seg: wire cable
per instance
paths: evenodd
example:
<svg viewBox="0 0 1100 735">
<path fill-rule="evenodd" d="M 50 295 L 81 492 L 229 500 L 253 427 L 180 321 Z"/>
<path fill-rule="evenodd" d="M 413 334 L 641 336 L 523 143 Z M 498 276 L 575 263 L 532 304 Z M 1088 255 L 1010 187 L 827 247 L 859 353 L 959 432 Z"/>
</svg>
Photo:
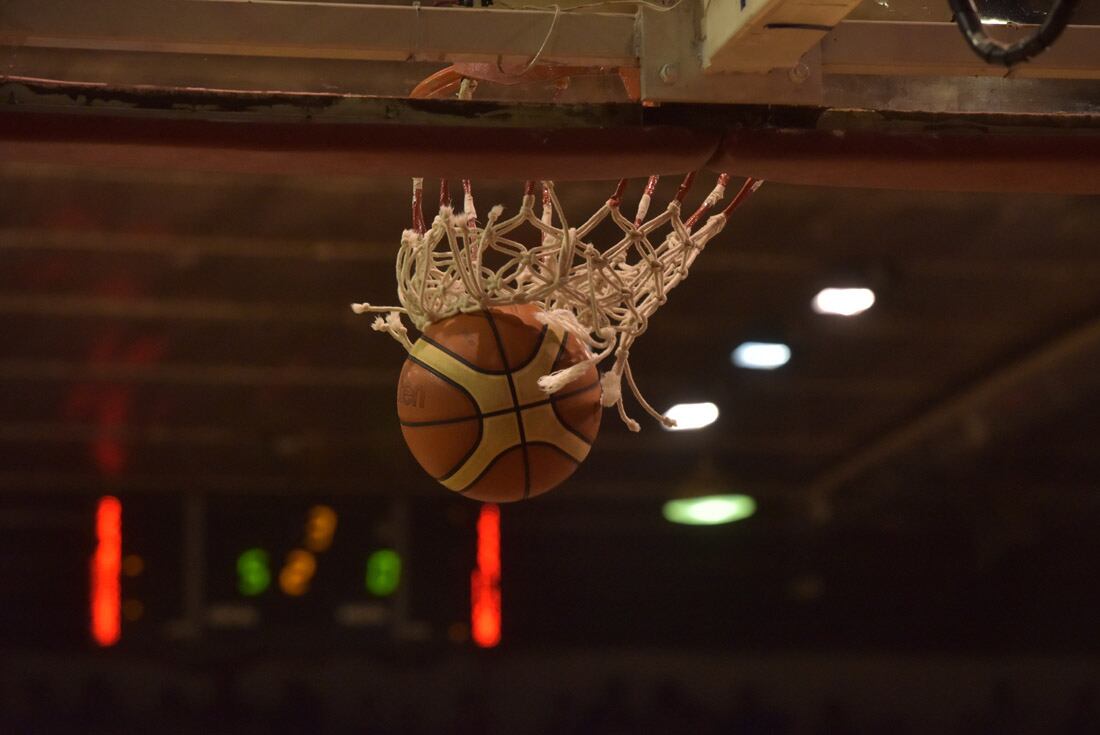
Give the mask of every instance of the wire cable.
<svg viewBox="0 0 1100 735">
<path fill-rule="evenodd" d="M 1054 0 L 1050 10 L 1041 26 L 1028 37 L 1013 43 L 1005 43 L 992 38 L 985 32 L 980 15 L 973 0 L 948 0 L 957 25 L 973 51 L 989 64 L 998 64 L 1010 67 L 1030 59 L 1049 48 L 1068 26 L 1079 0 Z"/>
</svg>

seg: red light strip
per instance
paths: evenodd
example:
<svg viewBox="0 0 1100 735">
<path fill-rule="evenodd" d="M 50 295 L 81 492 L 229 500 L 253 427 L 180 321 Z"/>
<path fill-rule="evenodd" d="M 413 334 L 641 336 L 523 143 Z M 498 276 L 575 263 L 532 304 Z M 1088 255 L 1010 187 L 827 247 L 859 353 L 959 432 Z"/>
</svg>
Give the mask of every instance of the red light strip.
<svg viewBox="0 0 1100 735">
<path fill-rule="evenodd" d="M 471 632 L 473 640 L 479 647 L 488 648 L 498 645 L 501 638 L 501 600 L 500 581 L 501 575 L 500 552 L 500 511 L 496 504 L 483 504 L 477 524 L 477 567 L 471 574 Z"/>
<path fill-rule="evenodd" d="M 120 598 L 121 546 L 122 542 L 121 519 L 121 503 L 116 497 L 106 496 L 99 499 L 95 521 L 97 545 L 90 564 L 91 610 L 91 633 L 96 643 L 104 647 L 116 644 L 120 636 Z"/>
</svg>

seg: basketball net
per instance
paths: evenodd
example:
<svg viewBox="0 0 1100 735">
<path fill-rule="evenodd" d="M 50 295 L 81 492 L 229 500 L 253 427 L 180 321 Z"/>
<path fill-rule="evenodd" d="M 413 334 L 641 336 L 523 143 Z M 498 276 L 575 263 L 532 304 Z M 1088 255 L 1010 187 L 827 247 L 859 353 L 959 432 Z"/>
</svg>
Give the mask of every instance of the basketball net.
<svg viewBox="0 0 1100 735">
<path fill-rule="evenodd" d="M 527 182 L 519 211 L 507 219 L 500 204 L 490 210 L 484 224 L 479 224 L 470 182 L 463 180 L 464 197 L 461 212 L 451 206 L 446 180 L 441 182 L 439 209 L 429 228 L 423 216 L 423 179 L 413 179 L 413 227 L 403 232 L 396 262 L 398 306 L 351 305 L 355 313 L 379 313 L 371 327 L 389 334 L 408 350 L 413 348 L 403 316 L 421 333 L 427 325 L 458 314 L 515 304 L 537 304 L 543 310 L 536 318 L 573 334 L 588 347 L 588 360 L 539 378 L 539 387 L 549 395 L 571 383 L 590 366 L 612 361 L 601 377 L 603 406 L 615 406 L 630 431 L 639 431 L 639 424 L 627 415 L 623 401 L 623 381 L 644 410 L 668 428 L 676 425 L 646 402 L 633 377 L 629 360 L 632 345 L 647 329 L 650 316 L 667 300 L 668 293 L 683 281 L 706 244 L 723 229 L 731 212 L 763 183 L 749 178 L 726 207 L 699 224 L 724 196 L 730 177 L 724 173 L 699 207 L 684 220 L 681 208 L 695 177 L 694 172 L 683 180 L 674 199 L 658 214 L 647 219 L 658 176 L 649 178 L 633 219 L 620 212 L 627 181 L 621 180 L 610 199 L 584 223 L 574 228 L 567 221 L 551 181 Z M 601 250 L 589 240 L 598 226 L 611 222 L 620 232 L 617 242 Z M 523 226 L 534 229 L 532 246 L 520 241 Z M 541 211 L 536 215 L 536 198 L 541 200 Z"/>
</svg>

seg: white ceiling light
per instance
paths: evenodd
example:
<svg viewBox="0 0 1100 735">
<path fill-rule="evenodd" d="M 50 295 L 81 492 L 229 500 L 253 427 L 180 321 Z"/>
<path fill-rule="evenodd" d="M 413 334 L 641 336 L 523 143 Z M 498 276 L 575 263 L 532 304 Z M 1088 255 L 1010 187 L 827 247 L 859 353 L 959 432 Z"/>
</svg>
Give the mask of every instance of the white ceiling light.
<svg viewBox="0 0 1100 735">
<path fill-rule="evenodd" d="M 823 289 L 816 294 L 812 302 L 812 308 L 817 313 L 844 316 L 853 316 L 868 310 L 875 302 L 875 294 L 870 288 L 829 288 Z"/>
<path fill-rule="evenodd" d="M 715 422 L 719 415 L 719 409 L 714 403 L 708 402 L 701 403 L 683 403 L 674 405 L 665 412 L 665 417 L 675 421 L 676 425 L 669 429 L 675 431 L 700 429 Z"/>
<path fill-rule="evenodd" d="M 741 368 L 770 370 L 783 366 L 790 360 L 791 351 L 788 345 L 775 342 L 750 342 L 741 343 L 731 354 L 731 359 L 734 365 Z"/>
</svg>

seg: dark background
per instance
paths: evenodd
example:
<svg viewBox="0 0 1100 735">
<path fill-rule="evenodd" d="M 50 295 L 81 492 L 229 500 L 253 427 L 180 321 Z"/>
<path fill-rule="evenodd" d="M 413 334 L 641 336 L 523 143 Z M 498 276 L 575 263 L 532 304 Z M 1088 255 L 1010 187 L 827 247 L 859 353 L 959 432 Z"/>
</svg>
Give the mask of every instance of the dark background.
<svg viewBox="0 0 1100 735">
<path fill-rule="evenodd" d="M 632 352 L 636 377 L 655 406 L 709 399 L 722 409 L 718 423 L 700 432 L 667 433 L 630 406 L 644 430 L 632 436 L 609 411 L 592 454 L 571 481 L 544 497 L 502 509 L 503 639 L 497 650 L 478 650 L 469 640 L 469 575 L 474 563 L 477 504 L 451 495 L 424 476 L 403 446 L 392 403 L 403 351 L 347 308 L 352 301 L 394 299 L 392 260 L 407 217 L 408 181 L 227 176 L 4 165 L 0 170 L 0 562 L 0 683 L 5 731 L 675 732 L 1092 732 L 1098 728 L 1089 688 L 1097 681 L 1100 467 L 1095 446 L 1099 414 L 1100 208 L 1094 198 L 939 194 L 765 186 L 729 223 Z M 142 574 L 123 578 L 122 597 L 143 606 L 112 649 L 98 650 L 88 634 L 88 570 L 96 499 L 109 493 L 123 500 L 123 552 L 144 558 Z M 308 594 L 293 600 L 272 587 L 254 599 L 237 593 L 236 556 L 249 547 L 264 547 L 276 573 L 315 503 L 332 506 L 340 521 Z M 661 503 L 694 484 L 709 462 L 714 490 L 752 494 L 760 510 L 745 522 L 706 529 L 668 525 Z M 808 303 L 819 287 L 855 278 L 877 289 L 874 309 L 850 320 L 812 314 Z M 772 373 L 737 370 L 728 355 L 742 339 L 784 338 L 794 350 L 790 364 Z M 383 546 L 401 549 L 406 573 L 395 597 L 376 600 L 363 587 L 365 557 Z M 611 192 L 607 183 L 559 186 L 569 217 L 579 221 Z M 519 204 L 518 186 L 477 182 L 480 207 Z M 348 626 L 348 605 L 371 620 Z"/>
</svg>

